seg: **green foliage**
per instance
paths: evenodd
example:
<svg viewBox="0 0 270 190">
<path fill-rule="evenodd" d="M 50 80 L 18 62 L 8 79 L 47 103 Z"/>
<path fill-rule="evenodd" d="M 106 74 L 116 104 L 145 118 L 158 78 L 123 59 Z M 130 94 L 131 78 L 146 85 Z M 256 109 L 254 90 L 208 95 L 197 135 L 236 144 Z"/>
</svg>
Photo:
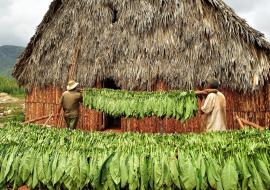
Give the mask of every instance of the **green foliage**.
<svg viewBox="0 0 270 190">
<path fill-rule="evenodd" d="M 15 113 L 9 116 L 4 117 L 5 119 L 3 122 L 3 123 L 8 122 L 22 122 L 26 119 L 25 118 L 24 112 L 20 111 L 20 112 Z M 1 118 L 0 121 L 1 123 Z"/>
<path fill-rule="evenodd" d="M 23 126 L 17 123 L 8 123 L 5 128 L 0 128 L 0 188 L 11 187 L 15 189 L 25 183 L 32 189 L 38 188 L 43 189 L 67 189 L 71 190 L 84 189 L 181 189 L 189 190 L 194 189 L 215 189 L 219 190 L 234 189 L 259 189 L 266 190 L 270 189 L 270 179 L 269 170 L 270 160 L 269 156 L 270 134 L 269 130 L 261 131 L 248 129 L 240 131 L 217 133 L 181 135 L 161 135 L 130 133 L 121 134 L 107 133 L 86 133 L 79 131 L 69 131 L 65 129 L 43 128 L 33 125 Z"/>
<path fill-rule="evenodd" d="M 8 78 L 4 77 L 0 77 L 0 92 L 4 92 L 14 96 L 24 96 L 25 92 L 24 89 L 18 87 L 18 86 L 15 80 L 13 79 Z"/>
<path fill-rule="evenodd" d="M 106 113 L 115 117 L 119 117 L 123 116 L 128 117 L 142 118 L 152 116 L 164 117 L 171 118 L 175 118 L 184 121 L 194 116 L 198 109 L 197 101 L 197 97 L 193 91 L 187 92 L 178 91 L 160 92 L 133 92 L 121 90 L 103 89 L 89 89 L 84 91 L 84 96 L 83 104 L 88 107 L 102 112 Z"/>
<path fill-rule="evenodd" d="M 17 57 L 21 54 L 24 49 L 23 47 L 15 46 L 6 45 L 4 46 L 0 46 L 0 76 L 3 76 L 11 78 L 11 74 L 14 66 L 16 62 Z"/>
</svg>

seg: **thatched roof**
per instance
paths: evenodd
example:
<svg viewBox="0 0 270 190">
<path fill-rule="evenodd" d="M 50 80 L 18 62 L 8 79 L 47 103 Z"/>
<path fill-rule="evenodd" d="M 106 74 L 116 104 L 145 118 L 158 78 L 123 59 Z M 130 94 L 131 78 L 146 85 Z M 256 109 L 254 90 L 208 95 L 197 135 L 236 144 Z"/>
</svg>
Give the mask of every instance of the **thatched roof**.
<svg viewBox="0 0 270 190">
<path fill-rule="evenodd" d="M 83 86 L 92 87 L 98 81 L 111 77 L 118 85 L 125 89 L 133 89 L 137 88 L 148 89 L 158 80 L 163 80 L 173 89 L 192 89 L 206 79 L 212 77 L 218 78 L 224 86 L 233 89 L 248 91 L 253 89 L 254 79 L 258 79 L 259 85 L 263 86 L 268 79 L 270 67 L 269 56 L 270 45 L 265 39 L 263 34 L 252 28 L 221 0 L 54 0 L 32 39 L 16 64 L 13 75 L 18 80 L 19 84 L 30 88 L 34 86 L 45 86 L 52 85 L 65 87 L 68 79 L 68 71 L 71 64 L 77 65 L 77 74 L 76 78 Z"/>
</svg>

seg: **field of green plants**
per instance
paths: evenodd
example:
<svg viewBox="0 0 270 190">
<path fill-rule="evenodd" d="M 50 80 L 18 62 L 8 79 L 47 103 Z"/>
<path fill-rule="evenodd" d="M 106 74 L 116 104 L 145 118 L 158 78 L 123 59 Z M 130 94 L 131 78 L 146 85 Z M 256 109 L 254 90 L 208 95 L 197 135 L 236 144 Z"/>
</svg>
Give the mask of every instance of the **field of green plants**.
<svg viewBox="0 0 270 190">
<path fill-rule="evenodd" d="M 0 77 L 0 92 L 2 92 L 10 94 L 10 95 L 22 97 L 25 94 L 24 89 L 18 87 L 18 86 L 15 80 L 13 79 L 1 76 Z"/>
<path fill-rule="evenodd" d="M 179 135 L 170 135 L 127 133 L 122 134 L 106 133 L 85 133 L 81 131 L 70 131 L 66 129 L 44 128 L 33 125 L 23 126 L 17 123 L 8 123 L 5 127 L 0 129 L 0 183 L 1 189 L 5 187 L 15 188 L 25 184 L 32 189 L 68 189 L 72 190 L 83 189 L 159 189 L 182 189 L 186 190 L 201 189 L 233 190 L 238 189 L 270 190 L 270 159 L 269 155 L 270 141 L 270 134 L 268 130 L 262 132 L 250 129 L 219 133 Z"/>
<path fill-rule="evenodd" d="M 25 92 L 24 89 L 18 87 L 15 80 L 10 78 L 0 76 L 0 94 L 1 92 L 0 99 L 0 128 L 5 122 L 10 121 L 23 121 L 24 119 L 24 114 L 23 112 Z"/>
</svg>

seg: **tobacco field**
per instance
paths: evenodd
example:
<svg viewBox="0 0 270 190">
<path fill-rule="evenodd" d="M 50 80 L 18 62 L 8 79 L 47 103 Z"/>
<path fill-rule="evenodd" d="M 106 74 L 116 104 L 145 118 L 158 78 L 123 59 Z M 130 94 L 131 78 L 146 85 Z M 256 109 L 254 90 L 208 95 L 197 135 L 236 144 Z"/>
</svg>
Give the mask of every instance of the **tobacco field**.
<svg viewBox="0 0 270 190">
<path fill-rule="evenodd" d="M 129 189 L 133 190 L 162 189 L 181 189 L 185 190 L 202 189 L 233 190 L 238 189 L 265 190 L 270 189 L 270 159 L 269 155 L 270 139 L 270 134 L 268 130 L 262 132 L 251 129 L 219 133 L 195 134 L 172 134 L 168 135 L 156 134 L 122 133 L 122 134 L 93 132 L 87 133 L 80 131 L 70 131 L 66 129 L 44 128 L 34 125 L 23 126 L 18 123 L 7 123 L 5 127 L 0 129 L 0 183 L 1 189 L 6 187 L 15 189 L 25 184 L 32 189 L 67 189 L 71 190 L 82 189 Z"/>
</svg>

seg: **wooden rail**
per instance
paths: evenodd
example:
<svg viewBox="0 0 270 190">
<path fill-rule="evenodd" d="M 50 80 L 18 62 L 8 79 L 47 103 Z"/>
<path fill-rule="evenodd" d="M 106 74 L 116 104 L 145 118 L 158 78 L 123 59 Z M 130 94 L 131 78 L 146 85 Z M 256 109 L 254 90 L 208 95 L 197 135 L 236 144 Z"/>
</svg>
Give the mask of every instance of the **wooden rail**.
<svg viewBox="0 0 270 190">
<path fill-rule="evenodd" d="M 265 128 L 259 125 L 249 121 L 243 118 L 240 118 L 237 114 L 236 117 L 235 117 L 241 129 L 245 128 L 244 124 L 248 125 L 252 127 L 260 130 L 264 130 Z"/>
<path fill-rule="evenodd" d="M 59 116 L 57 115 L 59 114 L 54 115 L 50 114 L 52 115 L 44 116 L 30 120 L 24 122 L 21 124 L 26 124 L 35 122 L 43 120 L 49 118 L 46 122 L 47 124 L 48 120 L 49 120 L 53 117 Z"/>
<path fill-rule="evenodd" d="M 265 128 L 258 125 L 243 118 L 240 118 L 243 123 L 245 123 L 245 124 L 257 129 L 262 130 L 266 129 Z"/>
</svg>

